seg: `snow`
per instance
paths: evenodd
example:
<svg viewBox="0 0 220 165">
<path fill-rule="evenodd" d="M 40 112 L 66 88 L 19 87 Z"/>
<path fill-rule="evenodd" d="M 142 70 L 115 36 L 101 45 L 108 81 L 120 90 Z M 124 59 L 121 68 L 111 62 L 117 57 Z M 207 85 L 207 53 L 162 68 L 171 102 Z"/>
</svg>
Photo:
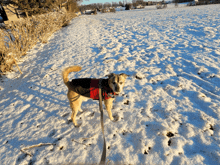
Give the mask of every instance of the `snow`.
<svg viewBox="0 0 220 165">
<path fill-rule="evenodd" d="M 175 8 L 173 4 L 165 9 L 157 10 L 151 7 L 140 10 L 135 10 L 78 17 L 72 20 L 71 24 L 54 34 L 47 44 L 38 44 L 18 63 L 23 73 L 21 76 L 18 71 L 10 73 L 0 80 L 0 164 L 66 164 L 70 163 L 79 164 L 96 164 L 100 162 L 103 143 L 103 139 L 101 131 L 98 101 L 89 100 L 82 104 L 83 113 L 79 113 L 77 117 L 78 122 L 83 124 L 76 129 L 70 121 L 71 112 L 66 94 L 68 88 L 62 83 L 61 72 L 65 67 L 73 65 L 82 66 L 82 71 L 70 74 L 70 78 L 81 78 L 86 77 L 103 78 L 110 73 L 125 73 L 129 75 L 122 94 L 116 98 L 112 112 L 119 117 L 119 121 L 113 123 L 104 111 L 105 134 L 107 145 L 107 158 L 108 164 L 185 164 L 190 165 L 201 164 L 220 164 L 220 30 L 220 5 L 214 5 L 190 7 L 180 6 Z M 26 150 L 32 157 L 22 152 L 22 148 L 40 144 L 41 143 L 52 143 L 56 145 L 40 146 Z"/>
</svg>

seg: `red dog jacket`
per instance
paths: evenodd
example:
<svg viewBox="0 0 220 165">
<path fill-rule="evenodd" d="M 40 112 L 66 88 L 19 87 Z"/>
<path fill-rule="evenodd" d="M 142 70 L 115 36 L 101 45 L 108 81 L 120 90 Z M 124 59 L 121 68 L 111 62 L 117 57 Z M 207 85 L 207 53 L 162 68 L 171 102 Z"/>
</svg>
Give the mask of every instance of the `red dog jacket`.
<svg viewBox="0 0 220 165">
<path fill-rule="evenodd" d="M 91 98 L 95 100 L 99 100 L 99 83 L 100 79 L 83 78 L 81 79 L 73 79 L 71 83 L 71 89 L 77 93 L 83 96 Z M 109 86 L 108 84 L 108 80 L 107 79 L 103 79 L 101 83 L 102 90 L 102 94 L 104 101 L 112 97 L 109 95 L 116 95 Z"/>
</svg>

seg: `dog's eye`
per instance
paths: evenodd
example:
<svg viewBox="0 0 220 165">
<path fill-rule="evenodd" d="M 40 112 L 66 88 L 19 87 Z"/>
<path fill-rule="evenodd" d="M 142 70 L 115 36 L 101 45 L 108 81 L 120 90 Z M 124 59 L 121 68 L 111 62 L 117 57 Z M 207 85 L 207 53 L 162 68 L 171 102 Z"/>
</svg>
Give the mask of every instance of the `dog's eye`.
<svg viewBox="0 0 220 165">
<path fill-rule="evenodd" d="M 124 83 L 122 82 L 118 83 L 122 85 Z"/>
<path fill-rule="evenodd" d="M 114 86 L 116 83 L 117 82 L 113 82 Z"/>
</svg>

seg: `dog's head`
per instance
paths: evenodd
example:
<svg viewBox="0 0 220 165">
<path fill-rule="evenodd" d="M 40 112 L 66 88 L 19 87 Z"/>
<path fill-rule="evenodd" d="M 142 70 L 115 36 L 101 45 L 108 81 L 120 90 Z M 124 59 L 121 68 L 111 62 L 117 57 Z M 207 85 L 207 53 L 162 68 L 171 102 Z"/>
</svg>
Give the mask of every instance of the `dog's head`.
<svg viewBox="0 0 220 165">
<path fill-rule="evenodd" d="M 108 79 L 108 83 L 110 87 L 113 91 L 114 93 L 119 94 L 121 92 L 122 92 L 125 82 L 126 79 L 128 75 L 124 74 L 125 73 L 120 74 L 116 74 L 112 73 L 106 76 L 110 77 Z"/>
</svg>

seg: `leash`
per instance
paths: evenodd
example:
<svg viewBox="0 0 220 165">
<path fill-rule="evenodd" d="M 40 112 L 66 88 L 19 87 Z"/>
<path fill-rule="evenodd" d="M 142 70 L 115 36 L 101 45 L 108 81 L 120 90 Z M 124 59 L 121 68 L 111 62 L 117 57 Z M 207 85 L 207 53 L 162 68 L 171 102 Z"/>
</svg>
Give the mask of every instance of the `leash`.
<svg viewBox="0 0 220 165">
<path fill-rule="evenodd" d="M 100 79 L 99 84 L 99 103 L 101 115 L 101 125 L 102 131 L 104 142 L 103 146 L 103 150 L 100 163 L 98 164 L 102 165 L 105 165 L 106 157 L 106 144 L 104 132 L 104 126 L 103 117 L 103 113 L 102 98 L 102 90 L 101 85 L 102 79 Z"/>
</svg>

